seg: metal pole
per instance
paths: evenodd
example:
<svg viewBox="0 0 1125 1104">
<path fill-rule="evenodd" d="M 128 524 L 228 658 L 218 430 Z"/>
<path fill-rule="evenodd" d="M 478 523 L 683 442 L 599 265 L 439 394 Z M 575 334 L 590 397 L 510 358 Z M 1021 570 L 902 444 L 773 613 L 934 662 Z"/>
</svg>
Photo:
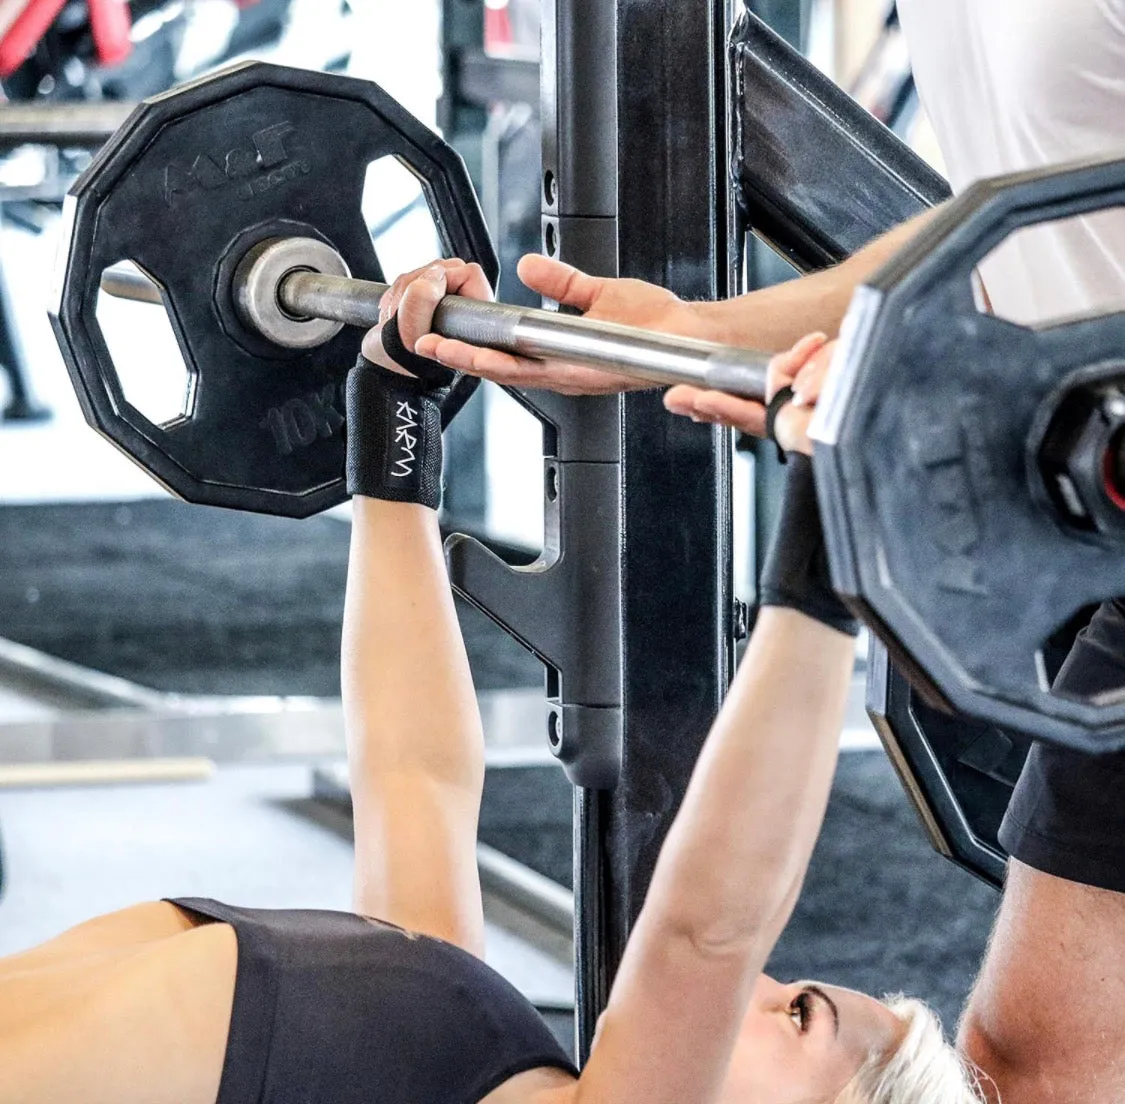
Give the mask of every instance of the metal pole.
<svg viewBox="0 0 1125 1104">
<path fill-rule="evenodd" d="M 20 336 L 12 301 L 8 278 L 0 264 L 0 371 L 8 377 L 10 391 L 8 404 L 0 412 L 0 421 L 37 421 L 49 416 L 49 410 L 35 401 L 29 381 L 28 362 Z M 3 211 L 0 207 L 0 229 L 3 224 Z"/>
<path fill-rule="evenodd" d="M 616 0 L 541 0 L 542 251 L 598 276 L 618 276 L 617 9 Z M 612 605 L 613 653 L 599 656 L 604 677 L 613 684 L 612 709 L 602 710 L 611 715 L 616 739 L 624 755 L 621 533 L 624 520 L 622 462 L 622 401 L 616 397 L 584 402 L 574 411 L 573 441 L 568 444 L 562 433 L 556 447 L 560 472 L 588 475 L 582 489 L 599 488 L 598 500 L 579 498 L 573 486 L 563 512 L 601 520 L 597 536 L 606 574 L 604 601 Z M 610 934 L 617 923 L 620 894 L 610 867 L 604 809 L 607 794 L 588 785 L 575 789 L 574 856 L 576 1005 L 576 1047 L 579 1064 L 585 1063 L 621 956 Z"/>
<path fill-rule="evenodd" d="M 160 286 L 131 264 L 126 263 L 112 266 L 104 271 L 100 282 L 101 290 L 114 297 L 155 305 L 164 305 Z"/>
<path fill-rule="evenodd" d="M 681 802 L 704 739 L 727 687 L 733 663 L 729 434 L 667 417 L 654 395 L 633 393 L 621 401 L 619 532 L 622 717 L 621 775 L 613 790 L 579 790 L 575 840 L 579 1053 L 585 1059 L 632 929 L 641 910 L 663 842 Z M 557 194 L 545 209 L 546 247 L 555 225 L 563 259 L 594 271 L 649 280 L 689 298 L 714 299 L 726 295 L 726 81 L 723 47 L 730 16 L 730 0 L 549 0 L 554 27 L 544 26 L 544 170 L 557 170 Z"/>
<path fill-rule="evenodd" d="M 623 533 L 624 769 L 622 783 L 603 799 L 603 842 L 608 864 L 610 959 L 617 963 L 643 904 L 663 841 L 677 813 L 704 740 L 728 686 L 733 667 L 733 575 L 729 432 L 666 417 L 654 395 L 626 395 L 623 412 Z M 689 299 L 718 299 L 727 295 L 727 182 L 725 41 L 730 20 L 730 0 L 617 0 L 618 210 L 620 274 L 653 282 Z"/>
</svg>

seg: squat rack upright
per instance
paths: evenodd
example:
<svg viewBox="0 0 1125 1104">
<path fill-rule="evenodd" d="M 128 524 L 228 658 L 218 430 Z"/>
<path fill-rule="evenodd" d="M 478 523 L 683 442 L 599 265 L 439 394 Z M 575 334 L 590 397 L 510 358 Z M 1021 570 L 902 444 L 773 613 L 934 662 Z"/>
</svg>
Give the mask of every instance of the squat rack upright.
<svg viewBox="0 0 1125 1104">
<path fill-rule="evenodd" d="M 644 901 L 658 854 L 733 670 L 733 621 L 729 434 L 664 416 L 659 396 L 646 392 L 579 402 L 537 392 L 518 396 L 545 424 L 545 552 L 531 568 L 507 568 L 469 537 L 453 538 L 448 549 L 453 586 L 545 661 L 551 706 L 549 740 L 576 780 L 574 828 L 578 1058 L 585 1061 L 630 931 Z M 543 251 L 597 275 L 643 278 L 691 299 L 716 299 L 728 294 L 725 43 L 731 16 L 729 0 L 542 0 Z"/>
</svg>

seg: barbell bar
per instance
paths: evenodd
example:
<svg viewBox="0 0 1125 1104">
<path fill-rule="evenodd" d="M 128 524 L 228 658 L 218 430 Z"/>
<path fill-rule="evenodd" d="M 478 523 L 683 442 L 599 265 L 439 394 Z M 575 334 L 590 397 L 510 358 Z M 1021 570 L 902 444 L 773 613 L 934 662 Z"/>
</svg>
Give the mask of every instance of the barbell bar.
<svg viewBox="0 0 1125 1104">
<path fill-rule="evenodd" d="M 661 385 L 688 384 L 755 400 L 765 397 L 768 353 L 532 308 L 476 300 L 447 295 L 435 312 L 433 330 L 442 336 L 536 360 L 552 359 L 578 364 Z M 309 348 L 330 341 L 343 325 L 367 328 L 379 325 L 379 304 L 390 285 L 351 277 L 339 253 L 316 239 L 295 237 L 269 241 L 250 251 L 234 273 L 233 297 L 244 321 L 262 336 L 283 348 Z M 113 266 L 103 274 L 101 289 L 116 297 L 157 304 L 163 301 L 159 286 L 133 266 Z M 319 321 L 336 325 L 310 327 L 308 323 Z"/>
</svg>

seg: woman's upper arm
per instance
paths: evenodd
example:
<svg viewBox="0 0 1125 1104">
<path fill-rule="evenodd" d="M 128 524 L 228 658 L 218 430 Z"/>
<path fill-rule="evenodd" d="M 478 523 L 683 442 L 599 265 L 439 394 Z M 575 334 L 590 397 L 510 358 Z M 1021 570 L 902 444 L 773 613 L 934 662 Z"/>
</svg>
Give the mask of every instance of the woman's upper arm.
<svg viewBox="0 0 1125 1104">
<path fill-rule="evenodd" d="M 766 937 L 753 943 L 718 946 L 701 945 L 687 930 L 677 930 L 642 916 L 630 940 L 588 1063 L 579 1082 L 578 1101 L 611 1101 L 620 1104 L 703 1104 L 716 1099 L 725 1079 L 749 998 L 773 940 Z"/>
<path fill-rule="evenodd" d="M 355 904 L 357 912 L 451 942 L 483 957 L 484 925 L 476 852 L 479 795 L 434 778 L 423 771 L 407 770 L 388 774 L 374 785 L 369 782 L 354 808 L 355 854 Z"/>
<path fill-rule="evenodd" d="M 836 761 L 840 728 L 854 661 L 854 643 L 848 636 L 792 610 L 769 608 L 762 611 L 750 648 L 699 759 L 678 815 L 663 845 L 641 915 L 629 941 L 594 1051 L 580 1086 L 592 1101 L 612 1100 L 617 1104 L 702 1104 L 717 1099 L 756 982 L 796 900 L 822 822 Z"/>
</svg>

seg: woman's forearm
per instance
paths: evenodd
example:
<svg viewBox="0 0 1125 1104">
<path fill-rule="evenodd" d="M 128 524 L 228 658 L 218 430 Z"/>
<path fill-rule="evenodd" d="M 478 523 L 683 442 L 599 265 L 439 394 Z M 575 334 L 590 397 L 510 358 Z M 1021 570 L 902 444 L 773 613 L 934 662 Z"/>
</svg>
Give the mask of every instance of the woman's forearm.
<svg viewBox="0 0 1125 1104">
<path fill-rule="evenodd" d="M 483 920 L 475 850 L 484 771 L 482 730 L 467 660 L 449 586 L 435 510 L 419 505 L 356 496 L 343 632 L 342 683 L 356 848 L 355 903 L 356 911 L 451 941 L 479 954 L 483 948 Z"/>
<path fill-rule="evenodd" d="M 734 299 L 692 305 L 709 340 L 776 353 L 789 348 L 805 334 L 818 330 L 832 336 L 837 334 L 856 288 L 877 271 L 933 218 L 935 210 L 929 210 L 888 232 L 840 264 L 820 272 L 756 291 Z"/>
<path fill-rule="evenodd" d="M 694 941 L 716 948 L 759 945 L 767 952 L 788 919 L 819 832 L 828 799 L 854 659 L 854 639 L 792 610 L 769 608 L 762 610 L 750 646 L 698 763 L 682 807 L 662 851 L 645 908 L 645 919 L 689 934 Z"/>
<path fill-rule="evenodd" d="M 354 796 L 360 801 L 371 779 L 395 772 L 420 771 L 437 781 L 478 793 L 483 784 L 483 742 L 474 690 L 448 580 L 436 512 L 421 506 L 356 497 L 342 641 L 342 687 Z"/>
</svg>

